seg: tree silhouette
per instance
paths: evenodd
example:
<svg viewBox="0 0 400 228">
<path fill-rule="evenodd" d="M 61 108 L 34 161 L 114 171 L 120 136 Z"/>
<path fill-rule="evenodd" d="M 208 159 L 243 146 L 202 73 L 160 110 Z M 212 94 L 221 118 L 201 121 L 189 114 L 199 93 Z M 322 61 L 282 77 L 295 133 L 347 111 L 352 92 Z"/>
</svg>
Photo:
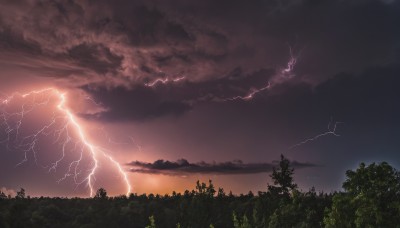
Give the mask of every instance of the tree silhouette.
<svg viewBox="0 0 400 228">
<path fill-rule="evenodd" d="M 19 192 L 18 190 L 15 198 L 18 199 L 24 199 L 26 196 L 25 189 L 23 188 L 21 188 Z"/>
<path fill-rule="evenodd" d="M 156 228 L 154 216 L 153 215 L 149 217 L 150 224 L 147 226 L 145 227 L 148 228 Z"/>
<path fill-rule="evenodd" d="M 342 184 L 346 192 L 337 194 L 333 198 L 333 203 L 332 208 L 324 219 L 324 221 L 327 227 L 336 227 L 345 225 L 356 227 L 398 227 L 400 220 L 400 174 L 385 161 L 379 164 L 373 163 L 367 166 L 362 162 L 356 171 L 349 170 L 346 172 L 347 180 Z"/>
<path fill-rule="evenodd" d="M 5 193 L 0 190 L 0 200 L 3 199 L 7 199 L 7 197 Z"/>
<path fill-rule="evenodd" d="M 234 211 L 233 214 L 233 222 L 234 228 L 251 228 L 251 226 L 248 219 L 246 215 L 245 216 L 244 214 L 242 219 L 239 219 L 235 213 Z"/>
<path fill-rule="evenodd" d="M 227 195 L 222 188 L 216 189 L 211 181 L 207 183 L 197 182 L 192 190 L 186 190 L 183 194 L 175 191 L 171 195 L 145 194 L 139 195 L 135 192 L 128 197 L 124 196 L 107 197 L 107 192 L 103 187 L 97 190 L 94 198 L 89 199 L 73 198 L 25 197 L 25 190 L 21 188 L 16 197 L 4 199 L 4 194 L 0 194 L 0 227 L 131 227 L 136 228 L 151 227 L 190 227 L 194 228 L 215 227 L 252 227 L 257 228 L 272 227 L 399 227 L 400 221 L 400 182 L 399 173 L 386 163 L 366 165 L 362 163 L 357 170 L 346 172 L 347 178 L 343 185 L 344 192 L 324 194 L 315 192 L 313 187 L 308 192 L 299 191 L 293 180 L 293 170 L 288 159 L 281 155 L 279 164 L 273 171 L 271 175 L 274 185 L 267 186 L 269 191 L 236 195 L 229 191 Z"/>
<path fill-rule="evenodd" d="M 290 161 L 287 159 L 281 154 L 280 158 L 279 167 L 277 168 L 273 167 L 273 171 L 271 175 L 269 176 L 272 178 L 274 185 L 268 185 L 268 190 L 273 194 L 288 196 L 291 191 L 297 188 L 297 184 L 294 183 L 293 179 L 294 169 L 290 167 Z"/>
<path fill-rule="evenodd" d="M 107 193 L 107 191 L 103 188 L 99 188 L 96 192 L 95 196 L 94 197 L 94 198 L 101 199 L 106 199 L 108 198 Z"/>
</svg>

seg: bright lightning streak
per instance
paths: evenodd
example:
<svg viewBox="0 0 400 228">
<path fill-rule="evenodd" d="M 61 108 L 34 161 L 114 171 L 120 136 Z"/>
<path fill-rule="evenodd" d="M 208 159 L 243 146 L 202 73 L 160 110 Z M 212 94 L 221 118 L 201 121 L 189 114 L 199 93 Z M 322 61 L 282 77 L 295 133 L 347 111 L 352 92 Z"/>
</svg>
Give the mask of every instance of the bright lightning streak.
<svg viewBox="0 0 400 228">
<path fill-rule="evenodd" d="M 291 78 L 294 76 L 293 71 L 299 57 L 301 53 L 301 50 L 296 56 L 291 46 L 289 44 L 289 51 L 290 57 L 288 63 L 287 61 L 286 67 L 280 70 L 271 81 L 267 81 L 265 85 L 259 88 L 252 88 L 248 91 L 246 95 L 241 96 L 241 95 L 225 98 L 216 98 L 217 101 L 223 101 L 221 102 L 240 100 L 247 101 L 251 100 L 258 94 L 264 91 L 270 89 L 274 85 L 283 81 L 281 80 L 286 80 Z M 184 77 L 172 78 L 174 79 L 168 78 L 159 78 L 151 82 L 144 84 L 145 86 L 150 87 L 154 87 L 160 84 L 165 84 L 178 82 L 187 78 L 183 76 Z"/>
<path fill-rule="evenodd" d="M 286 74 L 291 74 L 291 73 L 293 70 L 297 62 L 297 60 L 298 56 L 295 56 L 293 53 L 292 48 L 293 47 L 289 46 L 290 58 L 287 64 L 287 67 L 282 70 L 281 73 L 285 75 Z"/>
<path fill-rule="evenodd" d="M 289 51 L 290 57 L 288 62 L 287 63 L 286 67 L 279 71 L 278 72 L 272 79 L 273 80 L 267 81 L 266 85 L 258 89 L 254 88 L 251 89 L 246 95 L 242 96 L 236 96 L 228 98 L 222 99 L 219 100 L 226 101 L 232 101 L 239 100 L 248 101 L 254 98 L 255 95 L 264 91 L 272 88 L 274 85 L 282 82 L 282 80 L 286 80 L 292 78 L 294 75 L 293 70 L 297 63 L 297 61 L 301 53 L 301 51 L 300 50 L 299 54 L 295 55 L 291 46 L 289 44 Z"/>
<path fill-rule="evenodd" d="M 332 117 L 328 125 L 327 130 L 327 131 L 317 135 L 311 138 L 305 139 L 305 140 L 294 145 L 288 148 L 291 149 L 292 149 L 296 147 L 300 146 L 309 142 L 314 141 L 320 138 L 321 137 L 331 135 L 338 137 L 341 136 L 335 131 L 337 131 L 337 127 L 338 125 L 344 123 L 342 122 L 337 122 L 333 123 Z M 333 124 L 333 128 L 332 126 Z"/>
<path fill-rule="evenodd" d="M 271 83 L 269 81 L 268 84 L 265 86 L 259 89 L 253 89 L 251 92 L 244 96 L 237 96 L 225 99 L 223 100 L 226 101 L 232 101 L 240 99 L 241 100 L 247 101 L 253 99 L 254 96 L 259 93 L 270 88 L 271 87 Z"/>
<path fill-rule="evenodd" d="M 155 80 L 155 81 L 148 83 L 145 84 L 145 86 L 149 87 L 153 87 L 160 83 L 164 84 L 178 82 L 185 79 L 185 77 L 183 76 L 181 77 L 170 79 L 171 78 L 160 79 L 160 78 Z"/>
<path fill-rule="evenodd" d="M 79 139 L 75 142 L 75 149 L 79 147 L 80 154 L 78 159 L 69 164 L 68 170 L 58 182 L 62 181 L 72 175 L 77 185 L 86 182 L 90 190 L 90 196 L 94 195 L 94 181 L 96 172 L 99 166 L 98 156 L 102 155 L 110 161 L 117 169 L 122 176 L 127 189 L 127 196 L 131 191 L 131 186 L 128 180 L 127 174 L 123 169 L 119 163 L 104 150 L 96 146 L 89 141 L 83 129 L 75 116 L 72 112 L 66 105 L 67 99 L 66 94 L 54 88 L 46 88 L 41 90 L 36 90 L 23 94 L 15 93 L 3 100 L 0 99 L 0 104 L 6 106 L 19 97 L 25 100 L 32 97 L 34 103 L 30 104 L 27 102 L 22 105 L 20 112 L 9 113 L 4 109 L 0 114 L 2 121 L 0 124 L 5 126 L 6 139 L 0 142 L 10 142 L 11 135 L 14 131 L 17 140 L 22 122 L 25 116 L 39 106 L 44 105 L 48 105 L 54 95 L 58 100 L 57 109 L 63 115 L 56 115 L 54 111 L 51 121 L 33 134 L 22 138 L 20 145 L 18 147 L 24 148 L 24 159 L 18 165 L 27 161 L 27 153 L 31 151 L 35 159 L 35 163 L 38 165 L 36 148 L 40 135 L 50 135 L 49 129 L 56 126 L 57 121 L 64 120 L 61 128 L 51 131 L 56 137 L 56 143 L 65 134 L 65 138 L 62 144 L 62 156 L 50 166 L 49 171 L 56 170 L 59 164 L 64 158 L 66 154 L 66 146 L 74 140 L 68 130 L 70 126 Z M 86 148 L 93 162 L 93 166 L 89 170 L 89 174 L 81 181 L 77 181 L 80 174 L 78 168 L 83 158 L 83 153 Z M 13 116 L 18 119 L 14 125 L 10 123 Z M 36 96 L 45 96 L 46 100 L 40 101 Z"/>
</svg>

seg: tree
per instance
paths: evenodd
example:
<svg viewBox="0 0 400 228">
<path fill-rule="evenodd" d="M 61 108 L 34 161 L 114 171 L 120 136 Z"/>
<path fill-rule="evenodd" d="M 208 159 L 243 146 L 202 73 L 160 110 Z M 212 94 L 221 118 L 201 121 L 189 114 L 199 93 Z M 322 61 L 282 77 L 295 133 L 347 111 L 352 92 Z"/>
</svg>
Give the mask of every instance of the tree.
<svg viewBox="0 0 400 228">
<path fill-rule="evenodd" d="M 246 215 L 243 215 L 242 220 L 241 218 L 241 222 L 238 218 L 235 212 L 233 212 L 233 222 L 234 228 L 250 228 L 251 226 L 248 219 Z"/>
<path fill-rule="evenodd" d="M 103 199 L 107 199 L 108 197 L 107 195 L 107 191 L 103 188 L 99 188 L 96 193 L 94 197 L 94 198 Z"/>
<path fill-rule="evenodd" d="M 5 193 L 0 190 L 0 200 L 5 199 L 7 199 L 7 197 Z"/>
<path fill-rule="evenodd" d="M 156 228 L 154 216 L 151 216 L 149 217 L 150 225 L 146 226 L 146 228 Z"/>
<path fill-rule="evenodd" d="M 287 159 L 281 154 L 280 158 L 279 167 L 277 168 L 273 167 L 273 171 L 271 175 L 270 175 L 273 180 L 275 186 L 269 185 L 268 186 L 268 190 L 273 194 L 288 196 L 290 192 L 297 188 L 297 184 L 294 183 L 293 179 L 294 169 L 290 167 L 290 161 Z"/>
<path fill-rule="evenodd" d="M 202 182 L 201 184 L 199 180 L 196 183 L 196 195 L 201 195 L 206 196 L 212 198 L 216 192 L 213 184 L 211 180 L 209 180 L 209 184 L 207 187 L 207 184 Z"/>
<path fill-rule="evenodd" d="M 355 227 L 354 220 L 354 213 L 355 209 L 353 204 L 351 203 L 352 199 L 352 198 L 349 194 L 343 193 L 336 193 L 333 197 L 333 201 L 332 205 L 330 209 L 326 209 L 326 214 L 323 220 L 325 227 L 329 228 L 330 227 L 334 228 L 335 227 L 339 227 L 348 228 Z"/>
<path fill-rule="evenodd" d="M 386 162 L 377 164 L 373 163 L 367 166 L 362 162 L 356 171 L 348 170 L 346 173 L 347 178 L 343 185 L 346 193 L 336 194 L 333 198 L 333 202 L 332 209 L 328 211 L 324 219 L 325 224 L 329 227 L 337 227 L 343 224 L 354 224 L 347 226 L 364 227 L 396 227 L 400 222 L 400 191 L 400 174 Z"/>
<path fill-rule="evenodd" d="M 21 188 L 20 191 L 17 191 L 17 194 L 15 198 L 18 199 L 24 199 L 26 195 L 25 193 L 25 189 Z"/>
</svg>

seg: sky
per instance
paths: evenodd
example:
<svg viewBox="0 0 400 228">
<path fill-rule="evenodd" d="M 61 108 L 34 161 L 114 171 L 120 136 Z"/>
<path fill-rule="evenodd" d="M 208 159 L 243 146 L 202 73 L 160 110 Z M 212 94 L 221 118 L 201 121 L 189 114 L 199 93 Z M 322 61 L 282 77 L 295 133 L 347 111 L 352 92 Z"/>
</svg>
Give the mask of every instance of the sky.
<svg viewBox="0 0 400 228">
<path fill-rule="evenodd" d="M 346 170 L 355 169 L 361 161 L 368 163 L 386 161 L 396 168 L 400 167 L 399 159 L 400 95 L 400 2 L 396 0 L 258 0 L 251 1 L 227 0 L 188 1 L 184 0 L 137 0 L 91 1 L 24 0 L 0 1 L 0 189 L 12 193 L 22 187 L 32 196 L 90 196 L 90 189 L 106 188 L 111 196 L 129 192 L 163 194 L 193 189 L 197 180 L 204 181 L 212 179 L 215 185 L 236 194 L 266 190 L 271 181 L 270 174 L 282 154 L 290 160 L 295 170 L 295 181 L 304 192 L 313 187 L 320 191 L 329 192 L 341 190 Z"/>
</svg>

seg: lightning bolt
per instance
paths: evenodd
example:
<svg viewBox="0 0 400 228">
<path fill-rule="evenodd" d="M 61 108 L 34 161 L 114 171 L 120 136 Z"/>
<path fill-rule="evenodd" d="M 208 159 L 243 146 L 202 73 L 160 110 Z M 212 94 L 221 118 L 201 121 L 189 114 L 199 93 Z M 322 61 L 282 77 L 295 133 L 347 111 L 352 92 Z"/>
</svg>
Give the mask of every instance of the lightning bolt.
<svg viewBox="0 0 400 228">
<path fill-rule="evenodd" d="M 290 58 L 287 64 L 286 68 L 282 69 L 281 71 L 282 75 L 288 75 L 292 76 L 292 72 L 297 62 L 297 59 L 301 53 L 300 51 L 298 55 L 294 55 L 293 51 L 291 46 L 289 44 L 289 48 Z"/>
<path fill-rule="evenodd" d="M 187 77 L 181 76 L 183 77 L 171 78 L 173 79 L 166 77 L 168 78 L 163 79 L 161 78 L 157 79 L 152 82 L 148 83 L 145 84 L 145 86 L 149 87 L 153 87 L 160 83 L 162 84 L 173 83 L 181 81 L 185 79 Z"/>
<path fill-rule="evenodd" d="M 288 61 L 285 67 L 279 71 L 278 72 L 272 79 L 266 82 L 266 83 L 267 84 L 260 88 L 252 88 L 248 91 L 246 95 L 242 96 L 236 96 L 228 98 L 220 99 L 217 100 L 224 101 L 232 101 L 239 100 L 248 101 L 254 98 L 256 94 L 260 93 L 266 90 L 270 89 L 275 85 L 282 82 L 283 79 L 283 81 L 291 78 L 295 76 L 294 75 L 293 71 L 295 66 L 296 66 L 298 58 L 299 58 L 302 51 L 302 49 L 298 54 L 294 54 L 294 52 L 291 46 L 289 44 L 289 54 L 290 56 Z"/>
<path fill-rule="evenodd" d="M 246 101 L 252 100 L 256 95 L 271 88 L 276 84 L 280 83 L 295 76 L 294 75 L 293 70 L 297 63 L 297 61 L 301 54 L 302 50 L 296 55 L 292 48 L 289 44 L 289 53 L 290 57 L 285 67 L 281 68 L 275 75 L 272 79 L 267 81 L 264 85 L 259 88 L 254 87 L 248 90 L 245 95 L 239 95 L 226 98 L 222 97 L 213 97 L 215 101 L 223 102 L 239 100 Z M 151 82 L 143 84 L 146 86 L 149 87 L 155 87 L 159 84 L 163 84 L 176 83 L 187 78 L 184 76 L 175 78 L 169 77 L 163 78 L 159 78 Z"/>
<path fill-rule="evenodd" d="M 90 196 L 93 196 L 95 190 L 94 188 L 95 174 L 99 167 L 99 156 L 104 156 L 117 170 L 122 177 L 127 189 L 127 196 L 131 191 L 131 186 L 128 180 L 127 174 L 119 163 L 105 149 L 95 145 L 89 140 L 82 126 L 74 114 L 66 105 L 67 99 L 67 95 L 56 88 L 46 88 L 41 90 L 34 90 L 24 94 L 19 93 L 15 93 L 4 99 L 0 99 L 0 105 L 1 109 L 0 116 L 1 119 L 0 126 L 5 126 L 4 131 L 7 137 L 0 142 L 7 142 L 7 148 L 14 137 L 14 142 L 19 141 L 17 148 L 23 149 L 24 153 L 24 158 L 17 166 L 22 164 L 28 161 L 28 153 L 32 152 L 36 164 L 38 164 L 37 145 L 41 136 L 47 136 L 53 134 L 56 138 L 55 142 L 60 142 L 62 146 L 61 154 L 60 158 L 48 166 L 43 166 L 50 171 L 55 171 L 66 155 L 68 146 L 73 143 L 74 152 L 79 151 L 79 157 L 75 160 L 68 164 L 68 168 L 63 177 L 56 182 L 60 182 L 72 176 L 77 187 L 82 183 L 86 183 L 90 191 Z M 24 137 L 20 138 L 20 131 L 24 118 L 31 112 L 40 106 L 45 106 L 51 103 L 54 96 L 57 100 L 55 109 L 59 112 L 54 111 L 52 117 L 48 123 L 32 134 Z M 79 168 L 84 156 L 84 152 L 87 152 L 93 163 L 86 176 L 81 180 L 79 180 L 81 173 Z M 18 101 L 17 99 L 22 99 L 23 103 L 19 110 L 15 112 L 8 112 L 7 107 L 11 104 L 13 100 Z M 73 138 L 72 134 L 76 135 L 77 139 Z"/>
<path fill-rule="evenodd" d="M 304 140 L 290 147 L 289 146 L 289 150 L 293 149 L 294 148 L 302 145 L 316 140 L 320 138 L 325 136 L 332 135 L 337 137 L 341 136 L 335 131 L 337 131 L 337 127 L 339 124 L 343 124 L 343 122 L 334 122 L 333 124 L 333 120 L 332 117 L 330 121 L 328 124 L 327 131 L 310 138 Z"/>
<path fill-rule="evenodd" d="M 271 88 L 271 83 L 269 82 L 268 81 L 267 85 L 258 89 L 253 88 L 247 95 L 243 96 L 236 96 L 229 98 L 223 99 L 223 101 L 230 101 L 239 100 L 247 101 L 253 99 L 255 95 L 263 91 Z"/>
</svg>

